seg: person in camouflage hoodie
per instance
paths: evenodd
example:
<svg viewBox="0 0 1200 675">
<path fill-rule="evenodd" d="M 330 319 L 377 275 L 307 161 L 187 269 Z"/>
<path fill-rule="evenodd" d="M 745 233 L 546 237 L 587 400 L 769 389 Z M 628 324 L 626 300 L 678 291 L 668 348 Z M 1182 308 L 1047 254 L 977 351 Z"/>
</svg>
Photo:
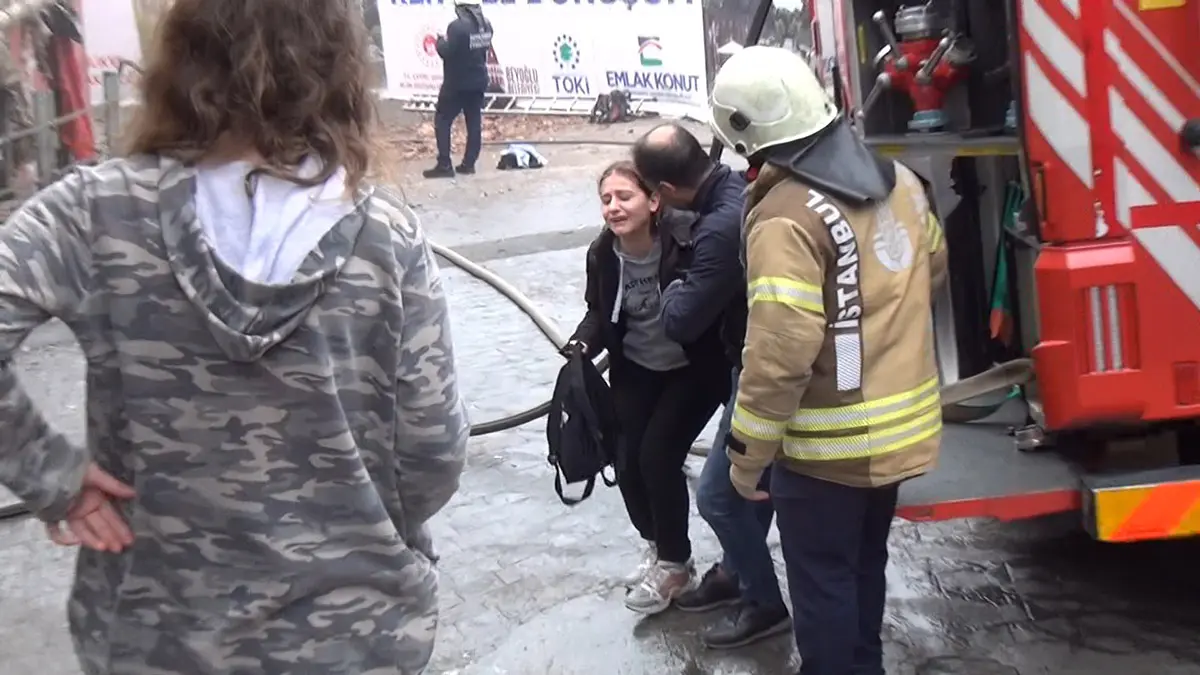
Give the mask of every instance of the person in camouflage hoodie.
<svg viewBox="0 0 1200 675">
<path fill-rule="evenodd" d="M 320 673 L 326 675 L 421 674 L 431 658 L 437 621 L 436 576 L 426 523 L 457 491 L 469 426 L 458 390 L 446 302 L 437 266 L 416 220 L 400 200 L 367 184 L 372 119 L 364 26 L 346 0 L 176 0 L 161 24 L 143 82 L 145 100 L 127 157 L 75 171 L 29 200 L 0 230 L 0 429 L 0 482 L 26 502 L 59 543 L 82 543 L 68 613 L 81 668 L 89 675 Z M 88 360 L 88 442 L 79 448 L 48 426 L 12 372 L 11 359 L 27 333 L 53 316 L 72 328 Z"/>
</svg>

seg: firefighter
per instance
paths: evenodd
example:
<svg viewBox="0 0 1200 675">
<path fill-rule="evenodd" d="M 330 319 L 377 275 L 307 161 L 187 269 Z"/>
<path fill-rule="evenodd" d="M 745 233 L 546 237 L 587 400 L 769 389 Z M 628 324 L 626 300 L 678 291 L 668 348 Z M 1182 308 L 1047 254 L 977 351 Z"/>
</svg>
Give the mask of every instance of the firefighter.
<svg viewBox="0 0 1200 675">
<path fill-rule="evenodd" d="M 423 172 L 424 178 L 452 178 L 459 174 L 473 174 L 481 151 L 482 139 L 482 110 L 489 79 L 487 61 L 492 45 L 493 32 L 491 23 L 483 14 L 480 0 L 454 0 L 456 18 L 448 25 L 445 36 L 438 36 L 435 49 L 443 61 L 443 80 L 435 107 L 435 132 L 438 154 L 436 166 Z M 461 112 L 466 126 L 466 143 L 462 163 L 454 167 L 451 158 L 451 133 L 453 122 Z"/>
<path fill-rule="evenodd" d="M 875 155 L 861 142 L 803 59 L 785 49 L 754 46 L 732 55 L 715 78 L 711 99 L 712 124 L 717 137 L 761 170 L 748 189 L 743 237 L 749 310 L 742 369 L 727 447 L 731 480 L 741 495 L 750 500 L 771 499 L 776 510 L 794 610 L 794 632 L 804 675 L 883 675 L 881 627 L 884 610 L 887 540 L 901 482 L 929 470 L 937 457 L 942 422 L 932 329 L 931 295 L 945 275 L 947 255 L 941 226 L 932 211 L 920 179 L 908 168 Z M 773 463 L 769 495 L 757 489 L 761 473 Z"/>
</svg>

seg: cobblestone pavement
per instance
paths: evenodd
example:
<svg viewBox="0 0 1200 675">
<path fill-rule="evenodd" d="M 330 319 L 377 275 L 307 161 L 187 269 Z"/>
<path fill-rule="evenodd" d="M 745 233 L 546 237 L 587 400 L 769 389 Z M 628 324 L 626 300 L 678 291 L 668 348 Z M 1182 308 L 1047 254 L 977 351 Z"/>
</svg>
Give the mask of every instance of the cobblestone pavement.
<svg viewBox="0 0 1200 675">
<path fill-rule="evenodd" d="M 614 579 L 632 565 L 634 537 L 615 490 L 601 490 L 589 502 L 570 510 L 557 503 L 545 457 L 543 426 L 536 424 L 474 440 L 461 492 L 434 522 L 442 575 L 443 624 L 432 672 L 453 675 L 780 675 L 795 667 L 788 637 L 726 654 L 704 651 L 697 634 L 717 617 L 666 615 L 641 621 L 624 609 Z M 1110 548 L 1090 542 L 1069 518 L 1030 523 L 898 524 L 894 532 L 886 638 L 889 673 L 896 675 L 1200 675 L 1200 607 L 1196 606 L 1199 548 L 1191 542 Z M 411 186 L 431 235 L 508 278 L 568 331 L 582 314 L 583 248 L 595 232 L 594 177 L 602 163 L 622 152 L 615 147 L 547 153 L 568 159 L 538 173 L 505 175 L 489 172 L 455 183 Z M 486 286 L 446 266 L 459 359 L 474 421 L 490 420 L 535 405 L 547 396 L 559 362 L 529 320 Z M 0 675 L 78 675 L 65 629 L 64 600 L 74 552 L 49 546 L 36 522 L 0 522 Z M 51 326 L 29 340 L 20 359 L 24 380 L 59 427 L 78 435 L 82 430 L 82 364 L 63 328 Z M 718 554 L 714 539 L 698 517 L 692 520 L 698 563 L 705 566 Z"/>
</svg>

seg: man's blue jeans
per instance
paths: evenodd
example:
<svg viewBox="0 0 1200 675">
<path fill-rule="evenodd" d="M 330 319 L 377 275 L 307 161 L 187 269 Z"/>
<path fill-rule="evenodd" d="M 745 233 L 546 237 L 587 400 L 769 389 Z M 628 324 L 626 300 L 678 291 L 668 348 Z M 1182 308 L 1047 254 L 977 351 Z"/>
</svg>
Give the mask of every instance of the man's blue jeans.
<svg viewBox="0 0 1200 675">
<path fill-rule="evenodd" d="M 736 368 L 732 374 L 734 387 L 730 400 L 725 406 L 719 425 L 716 439 L 704 465 L 697 488 L 697 504 L 699 512 L 715 533 L 723 548 L 722 568 L 739 582 L 744 599 L 764 607 L 775 607 L 783 604 L 782 597 L 772 558 L 766 540 L 774 514 L 771 501 L 751 502 L 738 494 L 732 484 L 729 475 L 731 464 L 725 450 L 725 440 L 730 428 L 739 372 Z M 767 468 L 759 485 L 760 490 L 769 491 L 771 470 Z"/>
</svg>

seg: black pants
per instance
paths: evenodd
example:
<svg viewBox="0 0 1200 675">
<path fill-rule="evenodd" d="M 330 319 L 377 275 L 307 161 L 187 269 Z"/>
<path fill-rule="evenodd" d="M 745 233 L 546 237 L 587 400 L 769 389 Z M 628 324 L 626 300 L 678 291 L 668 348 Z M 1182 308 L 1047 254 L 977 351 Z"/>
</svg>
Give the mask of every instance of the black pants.
<svg viewBox="0 0 1200 675">
<path fill-rule="evenodd" d="M 438 167 L 451 167 L 451 131 L 454 121 L 460 113 L 464 116 L 466 127 L 466 146 L 462 165 L 473 167 L 479 157 L 481 150 L 481 126 L 484 92 L 455 90 L 441 87 L 435 109 L 435 133 L 438 152 Z"/>
<path fill-rule="evenodd" d="M 799 675 L 884 675 L 881 633 L 886 594 L 885 568 L 888 560 L 887 541 L 896 508 L 898 487 L 854 488 L 804 476 L 776 464 L 771 479 L 771 490 L 787 571 L 789 591 L 794 611 L 793 625 L 798 652 L 803 662 Z"/>
<path fill-rule="evenodd" d="M 610 377 L 618 417 L 622 430 L 620 469 L 620 487 L 631 522 L 643 538 L 656 543 L 659 557 L 665 561 L 682 563 L 691 559 L 691 546 L 688 534 L 689 494 L 683 467 L 691 446 L 721 403 L 721 380 L 726 374 L 708 372 L 694 365 L 672 371 L 661 372 L 649 370 L 629 362 L 622 362 L 619 367 L 615 366 Z"/>
</svg>

